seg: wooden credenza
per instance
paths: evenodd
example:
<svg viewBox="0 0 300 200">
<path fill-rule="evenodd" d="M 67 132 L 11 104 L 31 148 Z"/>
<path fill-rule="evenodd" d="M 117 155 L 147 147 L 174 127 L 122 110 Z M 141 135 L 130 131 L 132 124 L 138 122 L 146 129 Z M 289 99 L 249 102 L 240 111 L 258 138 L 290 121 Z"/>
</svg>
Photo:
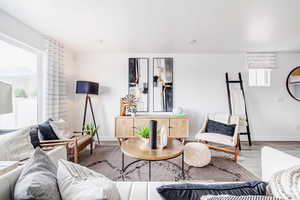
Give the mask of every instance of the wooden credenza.
<svg viewBox="0 0 300 200">
<path fill-rule="evenodd" d="M 129 116 L 119 116 L 115 118 L 115 136 L 119 139 L 124 138 L 128 138 L 137 136 L 137 132 L 139 129 L 148 125 L 150 120 L 157 120 L 158 122 L 158 129 L 159 131 L 161 127 L 165 126 L 166 129 L 169 136 L 169 137 L 178 138 L 187 138 L 189 134 L 189 120 L 187 116 L 182 117 L 172 116 L 167 116 L 153 115 L 155 116 L 149 115 L 145 115 L 147 116 L 137 116 L 133 117 Z"/>
</svg>

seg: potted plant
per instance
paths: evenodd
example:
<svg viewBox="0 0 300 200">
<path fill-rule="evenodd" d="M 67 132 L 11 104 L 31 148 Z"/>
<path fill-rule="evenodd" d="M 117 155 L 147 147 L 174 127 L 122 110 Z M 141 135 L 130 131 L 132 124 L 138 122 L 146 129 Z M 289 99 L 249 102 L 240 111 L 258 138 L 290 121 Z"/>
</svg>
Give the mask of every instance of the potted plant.
<svg viewBox="0 0 300 200">
<path fill-rule="evenodd" d="M 94 125 L 92 124 L 86 124 L 84 127 L 84 131 L 85 131 L 87 135 L 91 135 L 93 138 L 94 136 L 97 132 L 98 131 L 98 127 L 94 127 Z"/>
<path fill-rule="evenodd" d="M 140 138 L 146 143 L 149 143 L 150 132 L 150 128 L 147 126 L 140 128 L 137 133 Z"/>
</svg>

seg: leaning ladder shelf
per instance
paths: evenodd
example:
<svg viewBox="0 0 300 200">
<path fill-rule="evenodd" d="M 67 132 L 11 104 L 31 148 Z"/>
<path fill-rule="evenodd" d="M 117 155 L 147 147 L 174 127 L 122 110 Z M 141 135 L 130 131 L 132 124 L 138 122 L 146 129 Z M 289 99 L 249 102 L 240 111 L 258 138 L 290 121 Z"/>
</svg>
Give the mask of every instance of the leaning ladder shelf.
<svg viewBox="0 0 300 200">
<path fill-rule="evenodd" d="M 244 100 L 245 113 L 247 125 L 246 128 L 246 132 L 241 132 L 240 135 L 247 135 L 248 137 L 248 142 L 250 147 L 252 144 L 250 132 L 248 116 L 247 108 L 246 104 L 244 88 L 243 87 L 243 83 L 241 74 L 240 72 L 238 73 L 239 79 L 240 80 L 229 80 L 229 78 L 228 73 L 225 74 L 226 78 L 226 82 L 228 98 L 229 110 L 229 111 L 232 116 L 232 106 L 231 97 L 230 88 L 230 84 L 239 84 L 241 89 Z M 241 145 L 240 148 L 241 150 Z"/>
</svg>

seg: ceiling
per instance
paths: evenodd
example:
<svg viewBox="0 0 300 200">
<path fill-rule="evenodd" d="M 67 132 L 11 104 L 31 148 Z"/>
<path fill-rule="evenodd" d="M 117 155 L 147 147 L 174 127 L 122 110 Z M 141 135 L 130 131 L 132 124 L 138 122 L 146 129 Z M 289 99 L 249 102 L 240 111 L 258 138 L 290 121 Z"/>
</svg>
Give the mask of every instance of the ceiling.
<svg viewBox="0 0 300 200">
<path fill-rule="evenodd" d="M 69 47 L 76 51 L 127 52 L 152 53 L 229 53 L 249 51 L 300 51 L 300 0 L 294 0 L 164 0 L 34 0 L 0 0 L 1 9 L 28 25 L 41 32 L 62 41 Z"/>
</svg>

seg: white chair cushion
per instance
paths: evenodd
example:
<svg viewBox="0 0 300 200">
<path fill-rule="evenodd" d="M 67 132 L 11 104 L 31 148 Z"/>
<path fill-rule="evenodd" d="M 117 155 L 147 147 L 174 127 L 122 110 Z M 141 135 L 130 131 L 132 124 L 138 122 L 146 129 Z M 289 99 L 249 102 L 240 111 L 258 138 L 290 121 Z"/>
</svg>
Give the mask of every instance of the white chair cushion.
<svg viewBox="0 0 300 200">
<path fill-rule="evenodd" d="M 195 139 L 198 140 L 212 142 L 226 145 L 233 146 L 234 146 L 233 141 L 233 137 L 228 136 L 220 134 L 212 133 L 198 133 L 197 135 L 196 133 Z"/>
<path fill-rule="evenodd" d="M 209 164 L 211 160 L 211 152 L 208 147 L 207 145 L 200 143 L 192 142 L 187 144 L 186 144 L 184 148 L 184 160 L 188 165 L 198 167 L 203 167 Z"/>
</svg>

